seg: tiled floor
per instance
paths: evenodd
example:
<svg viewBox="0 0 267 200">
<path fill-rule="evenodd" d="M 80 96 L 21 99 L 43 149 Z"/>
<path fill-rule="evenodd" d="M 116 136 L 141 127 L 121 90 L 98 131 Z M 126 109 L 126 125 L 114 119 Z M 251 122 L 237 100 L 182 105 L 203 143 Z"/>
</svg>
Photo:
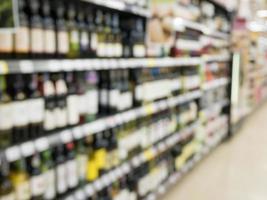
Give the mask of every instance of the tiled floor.
<svg viewBox="0 0 267 200">
<path fill-rule="evenodd" d="M 250 116 L 246 121 L 240 132 L 229 142 L 224 143 L 213 152 L 194 169 L 162 198 L 164 200 L 267 200 L 267 103 Z"/>
</svg>

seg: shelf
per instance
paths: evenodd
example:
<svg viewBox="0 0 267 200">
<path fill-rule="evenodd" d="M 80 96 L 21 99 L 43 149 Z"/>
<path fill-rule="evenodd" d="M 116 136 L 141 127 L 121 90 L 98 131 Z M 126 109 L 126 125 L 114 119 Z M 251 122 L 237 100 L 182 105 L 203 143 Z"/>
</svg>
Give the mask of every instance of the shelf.
<svg viewBox="0 0 267 200">
<path fill-rule="evenodd" d="M 65 59 L 57 60 L 59 59 L 37 60 L 18 60 L 4 61 L 0 61 L 0 74 L 17 73 L 23 73 L 46 72 L 72 71 L 91 70 L 111 69 L 124 68 L 157 67 L 185 66 L 189 66 L 200 65 L 202 60 L 200 57 L 187 57 L 175 58 L 168 57 L 164 58 L 142 58 L 120 59 Z"/>
<path fill-rule="evenodd" d="M 95 193 L 102 190 L 105 187 L 109 185 L 128 173 L 133 169 L 137 168 L 138 167 L 143 163 L 149 160 L 165 151 L 177 143 L 185 137 L 188 137 L 197 126 L 199 122 L 195 122 L 182 130 L 173 134 L 161 142 L 156 145 L 153 146 L 136 156 L 132 159 L 129 161 L 127 161 L 121 165 L 117 167 L 108 173 L 104 175 L 92 183 L 88 184 L 82 188 L 80 188 L 68 197 L 68 199 L 80 199 L 76 197 L 82 196 L 89 197 Z"/>
<path fill-rule="evenodd" d="M 226 62 L 230 61 L 230 55 L 228 54 L 216 54 L 218 55 L 214 54 L 216 55 L 204 55 L 203 58 L 204 62 Z"/>
<path fill-rule="evenodd" d="M 224 107 L 229 105 L 229 101 L 228 99 L 224 99 L 222 100 L 221 100 L 208 106 L 208 107 L 201 110 L 200 111 L 201 117 L 205 118 L 205 119 L 209 118 L 208 119 L 212 117 L 217 115 Z"/>
<path fill-rule="evenodd" d="M 112 128 L 135 119 L 156 113 L 164 110 L 200 97 L 202 93 L 199 89 L 195 91 L 180 95 L 176 97 L 169 98 L 165 100 L 161 100 L 150 104 L 114 115 L 99 119 L 90 123 L 67 129 L 56 133 L 47 137 L 43 137 L 36 140 L 32 140 L 24 143 L 20 145 L 16 145 L 8 148 L 5 150 L 9 160 L 16 160 L 17 157 L 33 155 L 35 151 L 41 152 L 43 149 L 48 148 L 51 142 L 60 141 L 64 143 L 79 139 L 91 134 L 95 134 L 108 128 Z M 22 155 L 19 153 L 22 148 Z M 14 159 L 14 154 L 17 155 Z"/>
<path fill-rule="evenodd" d="M 205 91 L 215 89 L 219 87 L 227 85 L 230 81 L 228 78 L 221 78 L 217 79 L 203 83 L 202 88 Z"/>
<path fill-rule="evenodd" d="M 158 190 L 153 193 L 152 193 L 145 199 L 148 200 L 153 200 L 160 199 L 167 191 L 169 189 L 173 186 L 186 175 L 189 171 L 195 167 L 197 163 L 198 163 L 206 157 L 213 149 L 217 147 L 226 135 L 227 133 L 227 129 L 220 131 L 220 133 L 215 137 L 211 143 L 206 146 L 202 148 L 202 150 L 198 153 L 189 161 L 183 166 L 181 170 L 173 174 L 168 178 L 166 182 L 161 185 L 158 189 Z"/>
<path fill-rule="evenodd" d="M 198 22 L 196 22 L 188 20 L 178 17 L 174 19 L 172 25 L 174 30 L 177 31 L 184 31 L 185 28 L 188 28 L 196 30 L 206 35 L 212 36 L 214 37 L 221 38 L 227 40 L 230 38 L 230 35 L 226 33 L 221 32 L 210 28 L 211 27 L 205 26 L 205 25 Z"/>
<path fill-rule="evenodd" d="M 107 8 L 112 9 L 119 11 L 126 12 L 137 15 L 144 17 L 150 17 L 151 15 L 151 13 L 149 9 L 146 9 L 139 6 L 134 6 L 128 5 L 124 2 L 116 0 L 81 0 L 83 1 L 91 3 L 95 5 L 100 6 Z"/>
</svg>

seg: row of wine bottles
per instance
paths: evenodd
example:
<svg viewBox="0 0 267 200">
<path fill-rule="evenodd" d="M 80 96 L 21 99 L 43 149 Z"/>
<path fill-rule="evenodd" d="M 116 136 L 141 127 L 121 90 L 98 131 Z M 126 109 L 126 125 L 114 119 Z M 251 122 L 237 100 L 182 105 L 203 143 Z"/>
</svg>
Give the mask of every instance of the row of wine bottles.
<svg viewBox="0 0 267 200">
<path fill-rule="evenodd" d="M 49 143 L 39 142 L 37 146 L 31 145 L 27 145 L 18 149 L 7 152 L 0 162 L 0 199 L 7 199 L 7 198 L 19 200 L 38 199 L 60 199 L 71 192 L 78 187 L 96 180 L 102 175 L 108 172 L 142 152 L 152 145 L 166 138 L 178 130 L 196 120 L 198 111 L 195 101 L 185 105 L 177 106 L 175 110 L 171 111 L 166 111 L 141 119 L 137 119 L 119 127 L 93 134 L 81 137 L 72 138 L 71 132 L 65 133 L 58 137 L 52 136 L 49 139 Z M 179 155 L 185 145 L 195 138 L 193 135 L 180 144 L 171 149 L 166 153 L 142 165 L 128 175 L 118 180 L 107 188 L 97 194 L 93 199 L 123 199 L 130 196 L 134 200 L 144 196 L 159 185 L 175 168 L 174 161 Z M 166 156 L 168 159 L 168 163 L 162 162 Z M 154 169 L 161 169 L 155 175 Z"/>
<path fill-rule="evenodd" d="M 15 144 L 45 135 L 53 131 L 57 131 L 63 128 L 69 127 L 93 121 L 98 117 L 106 116 L 127 110 L 136 106 L 140 106 L 147 102 L 151 102 L 180 94 L 184 90 L 190 90 L 200 87 L 198 71 L 187 68 L 181 71 L 176 68 L 152 68 L 150 69 L 139 69 L 133 70 L 125 69 L 93 71 L 69 72 L 30 74 L 13 74 L 0 76 L 0 117 L 1 147 L 5 147 L 11 144 Z"/>
<path fill-rule="evenodd" d="M 0 32 L 0 55 L 4 58 L 38 58 L 55 57 L 59 58 L 66 57 L 70 58 L 85 57 L 144 57 L 146 54 L 145 41 L 145 23 L 144 18 L 131 15 L 127 16 L 111 11 L 102 9 L 94 6 L 84 1 L 76 0 L 60 0 L 56 1 L 48 0 L 19 0 L 19 20 L 20 26 L 15 29 L 15 33 L 9 32 Z"/>
</svg>

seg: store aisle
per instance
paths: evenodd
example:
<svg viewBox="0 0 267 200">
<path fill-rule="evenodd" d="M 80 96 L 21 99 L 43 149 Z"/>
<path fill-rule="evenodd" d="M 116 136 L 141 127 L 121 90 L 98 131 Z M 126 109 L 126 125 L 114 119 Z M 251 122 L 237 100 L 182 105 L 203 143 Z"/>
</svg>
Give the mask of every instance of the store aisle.
<svg viewBox="0 0 267 200">
<path fill-rule="evenodd" d="M 267 103 L 250 116 L 247 120 L 241 131 L 229 142 L 223 144 L 213 152 L 205 159 L 171 190 L 166 195 L 163 200 L 267 200 L 267 123 L 266 119 L 267 115 Z"/>
</svg>

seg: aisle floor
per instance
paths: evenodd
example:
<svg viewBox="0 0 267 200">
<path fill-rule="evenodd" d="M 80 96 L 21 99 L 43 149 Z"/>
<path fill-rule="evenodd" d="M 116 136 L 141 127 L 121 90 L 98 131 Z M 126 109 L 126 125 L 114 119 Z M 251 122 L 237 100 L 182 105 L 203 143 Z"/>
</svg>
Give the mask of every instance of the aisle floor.
<svg viewBox="0 0 267 200">
<path fill-rule="evenodd" d="M 267 200 L 267 104 L 262 106 L 246 120 L 242 128 L 231 141 L 225 143 L 220 146 L 201 162 L 187 175 L 162 198 L 162 200 Z"/>
</svg>

